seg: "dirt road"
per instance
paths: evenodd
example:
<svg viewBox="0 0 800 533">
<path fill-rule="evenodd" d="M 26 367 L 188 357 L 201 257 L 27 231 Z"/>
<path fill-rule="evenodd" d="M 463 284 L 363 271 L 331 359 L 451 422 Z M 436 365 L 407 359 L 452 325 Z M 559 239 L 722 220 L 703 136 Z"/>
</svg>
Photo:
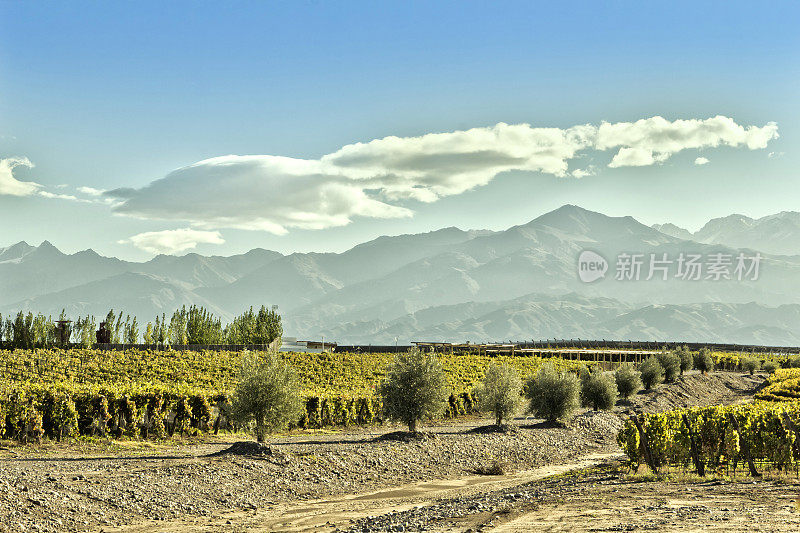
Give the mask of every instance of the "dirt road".
<svg viewBox="0 0 800 533">
<path fill-rule="evenodd" d="M 158 523 L 144 523 L 104 530 L 134 533 L 154 532 L 212 532 L 238 530 L 257 532 L 282 532 L 333 531 L 343 527 L 349 527 L 353 520 L 391 513 L 396 513 L 427 505 L 439 499 L 471 498 L 577 469 L 599 464 L 619 454 L 590 454 L 574 462 L 546 466 L 505 475 L 491 476 L 472 475 L 459 478 L 407 484 L 387 489 L 333 498 L 325 498 L 280 504 L 268 510 L 222 514 L 209 519 L 192 518 Z"/>
</svg>

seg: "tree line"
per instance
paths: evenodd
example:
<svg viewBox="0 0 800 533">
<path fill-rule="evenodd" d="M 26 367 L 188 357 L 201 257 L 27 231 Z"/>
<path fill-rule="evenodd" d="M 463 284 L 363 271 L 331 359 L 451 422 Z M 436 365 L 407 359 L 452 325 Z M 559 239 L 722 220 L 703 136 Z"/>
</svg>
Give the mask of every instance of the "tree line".
<svg viewBox="0 0 800 533">
<path fill-rule="evenodd" d="M 69 320 L 64 309 L 56 320 L 49 316 L 20 311 L 15 315 L 4 317 L 0 314 L 0 347 L 24 349 L 76 346 L 90 348 L 101 338 L 112 344 L 147 344 L 161 347 L 192 344 L 208 345 L 213 344 L 269 344 L 281 337 L 283 332 L 281 318 L 275 309 L 268 309 L 263 305 L 257 312 L 252 307 L 223 326 L 222 320 L 204 307 L 194 305 L 176 310 L 168 320 L 165 313 L 141 327 L 136 316 L 112 310 L 99 323 L 93 314 Z"/>
</svg>

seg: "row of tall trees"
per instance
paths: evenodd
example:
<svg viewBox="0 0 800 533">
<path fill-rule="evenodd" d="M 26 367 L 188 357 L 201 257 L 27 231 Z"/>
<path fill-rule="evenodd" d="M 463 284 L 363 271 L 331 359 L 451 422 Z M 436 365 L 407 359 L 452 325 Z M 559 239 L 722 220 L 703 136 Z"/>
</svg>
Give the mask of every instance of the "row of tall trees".
<svg viewBox="0 0 800 533">
<path fill-rule="evenodd" d="M 137 317 L 111 310 L 104 319 L 109 341 L 113 344 L 136 344 L 143 340 L 145 344 L 165 346 L 193 344 L 269 344 L 281 337 L 283 332 L 281 318 L 276 309 L 267 309 L 264 305 L 257 311 L 251 308 L 233 319 L 231 323 L 224 326 L 221 320 L 203 307 L 193 305 L 176 310 L 169 320 L 164 313 L 147 323 L 140 337 L 140 327 Z M 25 349 L 54 347 L 69 343 L 90 347 L 95 343 L 98 322 L 94 315 L 76 318 L 73 322 L 68 320 L 64 310 L 57 320 L 38 314 L 20 312 L 15 316 L 0 317 L 0 346 Z"/>
</svg>

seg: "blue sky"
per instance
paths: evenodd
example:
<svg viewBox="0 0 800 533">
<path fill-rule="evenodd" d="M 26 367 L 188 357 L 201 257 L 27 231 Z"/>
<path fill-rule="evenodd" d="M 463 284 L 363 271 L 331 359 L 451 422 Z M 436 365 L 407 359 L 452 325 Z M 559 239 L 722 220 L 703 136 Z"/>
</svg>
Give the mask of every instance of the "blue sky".
<svg viewBox="0 0 800 533">
<path fill-rule="evenodd" d="M 36 244 L 45 239 L 70 252 L 90 247 L 106 255 L 145 260 L 156 246 L 164 250 L 197 242 L 196 252 L 228 255 L 260 246 L 281 251 L 341 250 L 378 235 L 426 231 L 446 226 L 499 229 L 524 222 L 568 202 L 613 215 L 632 215 L 646 223 L 670 221 L 694 230 L 710 218 L 737 212 L 755 217 L 800 207 L 797 150 L 800 120 L 799 9 L 796 3 L 688 3 L 374 2 L 218 2 L 212 3 L 0 2 L 0 159 L 25 158 L 35 166 L 17 165 L 11 170 L 14 180 L 39 184 L 31 194 L 4 194 L 0 181 L 0 247 L 21 240 Z M 604 150 L 582 149 L 566 158 L 568 171 L 490 170 L 476 180 L 438 173 L 423 185 L 404 175 L 402 191 L 384 182 L 364 188 L 362 175 L 311 180 L 297 190 L 294 171 L 226 160 L 175 176 L 172 171 L 211 158 L 232 155 L 262 155 L 316 161 L 351 144 L 390 136 L 409 137 L 518 123 L 564 130 L 580 125 L 633 122 L 654 117 L 700 121 L 723 115 L 742 128 L 776 123 L 778 137 L 677 150 L 652 164 L 608 167 L 620 147 L 640 150 L 638 143 Z M 91 196 L 78 188 L 135 190 L 127 196 Z M 369 154 L 371 168 L 387 164 L 377 159 L 395 156 L 385 150 Z M 220 208 L 175 215 L 220 198 Z M 336 203 L 329 216 L 308 223 L 309 212 L 328 209 Z M 331 200 L 328 184 L 345 187 Z M 406 158 L 417 146 L 409 141 L 402 152 Z M 170 175 L 160 189 L 147 186 Z M 45 197 L 41 192 L 86 200 Z M 577 168 L 594 175 L 572 177 Z M 166 230 L 187 230 L 187 234 L 162 234 Z M 236 194 L 252 202 L 238 206 Z M 432 198 L 418 199 L 420 187 Z"/>
</svg>

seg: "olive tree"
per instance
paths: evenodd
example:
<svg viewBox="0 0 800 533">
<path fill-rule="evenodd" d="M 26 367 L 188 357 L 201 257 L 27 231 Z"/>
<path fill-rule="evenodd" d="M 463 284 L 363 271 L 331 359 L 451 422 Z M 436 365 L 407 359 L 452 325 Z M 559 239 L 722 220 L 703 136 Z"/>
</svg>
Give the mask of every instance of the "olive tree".
<svg viewBox="0 0 800 533">
<path fill-rule="evenodd" d="M 740 359 L 740 364 L 743 371 L 748 372 L 752 376 L 761 366 L 761 361 L 753 357 L 749 356 L 745 356 Z"/>
<path fill-rule="evenodd" d="M 681 358 L 679 354 L 675 352 L 665 352 L 657 355 L 658 362 L 662 367 L 664 371 L 664 381 L 668 383 L 674 382 L 681 372 Z"/>
<path fill-rule="evenodd" d="M 680 362 L 680 371 L 681 375 L 685 372 L 694 369 L 694 357 L 686 345 L 678 348 L 674 353 L 679 356 Z"/>
<path fill-rule="evenodd" d="M 655 356 L 650 356 L 642 362 L 640 367 L 641 379 L 644 385 L 645 389 L 649 390 L 656 386 L 664 381 L 664 369 Z"/>
<path fill-rule="evenodd" d="M 571 373 L 565 373 L 559 372 L 549 364 L 544 364 L 539 369 L 536 374 L 526 382 L 524 392 L 530 403 L 530 411 L 540 417 L 552 422 L 568 419 L 579 406 L 579 398 L 580 386 L 578 377 Z"/>
<path fill-rule="evenodd" d="M 581 398 L 584 405 L 591 407 L 596 411 L 601 410 L 609 410 L 613 408 L 616 403 L 618 396 L 617 386 L 613 374 L 599 371 L 590 372 L 586 378 L 581 380 Z"/>
<path fill-rule="evenodd" d="M 635 369 L 633 365 L 629 363 L 621 366 L 615 373 L 615 377 L 618 393 L 626 400 L 632 395 L 639 391 L 642 387 L 641 373 Z"/>
<path fill-rule="evenodd" d="M 380 387 L 380 394 L 382 398 L 384 415 L 388 418 L 406 424 L 412 433 L 417 432 L 417 423 L 425 418 L 429 419 L 435 417 L 445 409 L 449 395 L 445 373 L 440 363 L 434 354 L 426 354 L 415 347 L 406 352 L 398 354 L 388 369 L 386 377 Z"/>
<path fill-rule="evenodd" d="M 522 388 L 522 382 L 516 371 L 507 363 L 499 364 L 493 361 L 486 370 L 484 377 L 475 392 L 479 401 L 480 409 L 494 414 L 497 426 L 502 426 L 504 421 L 514 416 L 522 402 L 521 392 Z"/>
<path fill-rule="evenodd" d="M 263 442 L 268 432 L 286 428 L 290 423 L 298 420 L 302 412 L 302 405 L 299 393 L 299 382 L 293 367 L 278 354 L 273 352 L 268 353 L 250 352 L 243 356 L 239 372 L 239 379 L 232 398 L 230 411 L 233 419 L 243 425 L 253 424 L 258 442 Z"/>
<path fill-rule="evenodd" d="M 704 347 L 697 354 L 695 361 L 695 367 L 702 372 L 701 373 L 705 374 L 714 370 L 715 363 L 710 351 Z"/>
</svg>

